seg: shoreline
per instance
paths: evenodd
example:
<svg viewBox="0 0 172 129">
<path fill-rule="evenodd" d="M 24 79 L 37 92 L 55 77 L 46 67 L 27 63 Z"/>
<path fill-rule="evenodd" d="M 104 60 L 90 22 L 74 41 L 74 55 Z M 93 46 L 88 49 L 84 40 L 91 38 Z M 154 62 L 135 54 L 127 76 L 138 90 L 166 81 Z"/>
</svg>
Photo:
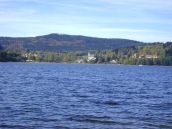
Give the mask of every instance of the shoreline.
<svg viewBox="0 0 172 129">
<path fill-rule="evenodd" d="M 158 67 L 162 66 L 165 67 L 163 66 L 172 67 L 172 65 L 142 65 L 128 64 L 119 64 L 105 63 L 75 63 L 63 62 L 59 63 L 55 62 L 16 62 L 8 61 L 6 62 L 0 62 L 1 63 L 19 63 L 34 64 L 38 64 L 36 63 L 45 64 L 69 64 L 84 65 L 109 65 L 124 66 L 136 66 L 140 67 L 149 66 L 158 66 Z"/>
</svg>

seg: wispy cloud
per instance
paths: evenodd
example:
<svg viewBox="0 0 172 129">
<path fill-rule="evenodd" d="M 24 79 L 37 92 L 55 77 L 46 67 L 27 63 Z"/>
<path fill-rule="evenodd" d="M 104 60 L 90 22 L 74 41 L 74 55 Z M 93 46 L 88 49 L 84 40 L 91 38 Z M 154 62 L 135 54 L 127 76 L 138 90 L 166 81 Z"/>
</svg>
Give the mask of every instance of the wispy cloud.
<svg viewBox="0 0 172 129">
<path fill-rule="evenodd" d="M 126 6 L 134 8 L 141 8 L 148 9 L 146 8 L 153 9 L 160 9 L 167 10 L 165 9 L 169 10 L 170 9 L 171 11 L 172 1 L 170 0 L 122 0 L 118 1 L 114 0 L 99 0 L 108 4 L 120 6 Z"/>
<path fill-rule="evenodd" d="M 169 40 L 172 33 L 172 0 L 117 0 L 80 0 L 82 1 L 74 0 L 0 0 L 0 35 L 14 35 L 18 34 L 25 35 L 31 35 L 35 34 L 37 35 L 47 33 L 59 33 L 80 34 L 92 36 L 105 37 L 110 37 L 131 38 L 139 40 L 153 40 L 154 35 L 161 35 L 163 36 L 158 36 L 156 40 L 162 40 L 164 36 L 164 40 Z"/>
</svg>

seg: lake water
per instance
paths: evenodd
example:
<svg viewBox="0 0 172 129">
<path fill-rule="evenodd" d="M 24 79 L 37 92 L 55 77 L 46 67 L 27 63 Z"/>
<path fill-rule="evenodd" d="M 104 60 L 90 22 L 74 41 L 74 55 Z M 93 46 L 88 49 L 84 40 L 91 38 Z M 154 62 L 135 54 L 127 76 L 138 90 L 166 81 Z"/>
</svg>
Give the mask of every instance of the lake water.
<svg viewBox="0 0 172 129">
<path fill-rule="evenodd" d="M 77 64 L 61 64 L 39 63 L 0 63 L 0 129 L 6 129 L 10 128 L 15 129 L 172 129 L 172 67 L 154 66 L 144 66 L 140 67 L 138 66 L 116 65 L 99 65 Z"/>
</svg>

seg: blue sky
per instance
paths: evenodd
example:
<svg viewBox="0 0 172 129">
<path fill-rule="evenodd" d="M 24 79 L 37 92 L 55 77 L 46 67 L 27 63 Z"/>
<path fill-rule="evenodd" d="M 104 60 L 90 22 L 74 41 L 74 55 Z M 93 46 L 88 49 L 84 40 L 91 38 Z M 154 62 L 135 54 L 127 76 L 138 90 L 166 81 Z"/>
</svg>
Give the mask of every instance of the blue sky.
<svg viewBox="0 0 172 129">
<path fill-rule="evenodd" d="M 122 38 L 131 39 L 148 42 L 160 41 L 164 42 L 168 41 L 172 41 L 172 0 L 0 0 L 0 36 L 11 36 L 16 37 L 34 36 L 43 35 L 51 33 L 69 34 L 76 35 L 81 35 L 97 37 L 114 38 Z"/>
</svg>

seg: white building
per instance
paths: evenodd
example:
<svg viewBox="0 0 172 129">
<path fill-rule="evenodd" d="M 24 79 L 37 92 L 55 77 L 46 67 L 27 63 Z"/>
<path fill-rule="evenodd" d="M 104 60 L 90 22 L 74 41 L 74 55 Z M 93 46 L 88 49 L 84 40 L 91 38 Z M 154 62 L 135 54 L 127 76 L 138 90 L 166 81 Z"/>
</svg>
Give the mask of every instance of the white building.
<svg viewBox="0 0 172 129">
<path fill-rule="evenodd" d="M 117 61 L 115 60 L 111 60 L 110 63 L 115 64 L 117 64 Z"/>
<path fill-rule="evenodd" d="M 87 60 L 88 62 L 93 61 L 97 60 L 96 59 L 95 55 L 93 54 L 88 53 L 88 57 Z"/>
<path fill-rule="evenodd" d="M 157 55 L 146 55 L 146 58 L 149 59 L 157 59 L 158 58 Z"/>
<path fill-rule="evenodd" d="M 84 63 L 84 60 L 83 59 L 80 59 L 76 60 L 76 63 Z"/>
</svg>

